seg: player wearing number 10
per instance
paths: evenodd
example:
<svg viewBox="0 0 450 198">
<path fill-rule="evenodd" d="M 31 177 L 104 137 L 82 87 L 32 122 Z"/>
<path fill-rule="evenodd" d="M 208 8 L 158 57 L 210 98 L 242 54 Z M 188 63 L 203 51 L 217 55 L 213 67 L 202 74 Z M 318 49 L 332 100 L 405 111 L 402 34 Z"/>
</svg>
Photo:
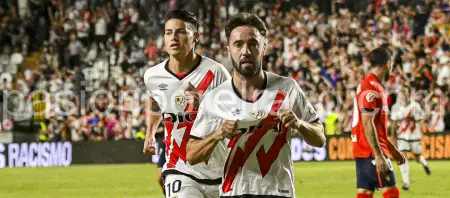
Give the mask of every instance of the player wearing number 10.
<svg viewBox="0 0 450 198">
<path fill-rule="evenodd" d="M 289 140 L 291 131 L 298 130 L 308 144 L 319 147 L 323 146 L 325 139 L 323 128 L 314 109 L 307 99 L 296 81 L 290 78 L 283 77 L 262 70 L 262 58 L 267 47 L 267 42 L 265 38 L 266 26 L 263 21 L 254 14 L 241 13 L 232 17 L 227 23 L 225 30 L 228 40 L 228 52 L 232 60 L 234 71 L 233 78 L 223 83 L 215 89 L 205 95 L 199 108 L 198 116 L 194 124 L 187 150 L 187 157 L 190 164 L 200 163 L 208 159 L 222 159 L 221 153 L 228 147 L 227 158 L 223 168 L 224 172 L 222 183 L 220 189 L 220 196 L 237 198 L 258 197 L 270 198 L 295 197 L 293 170 Z M 225 137 L 230 140 L 227 146 L 224 141 Z"/>
<path fill-rule="evenodd" d="M 186 146 L 189 140 L 191 129 L 196 116 L 198 102 L 191 97 L 193 92 L 201 94 L 211 91 L 224 81 L 231 77 L 225 67 L 207 57 L 203 57 L 194 53 L 195 45 L 199 39 L 198 24 L 196 17 L 190 13 L 182 10 L 171 10 L 166 16 L 164 35 L 164 42 L 165 48 L 169 55 L 169 59 L 146 70 L 143 78 L 150 97 L 151 109 L 148 121 L 148 128 L 144 145 L 144 154 L 154 154 L 154 133 L 162 119 L 165 126 L 166 162 L 163 167 L 162 174 L 166 197 L 193 198 L 214 198 L 219 196 L 218 186 L 221 182 L 222 164 L 211 160 L 192 166 L 186 161 Z"/>
<path fill-rule="evenodd" d="M 372 198 L 375 189 L 379 188 L 385 198 L 399 198 L 399 192 L 395 179 L 391 162 L 387 157 L 388 151 L 400 165 L 406 161 L 404 157 L 387 138 L 387 131 L 388 111 L 387 100 L 384 94 L 384 89 L 381 82 L 386 80 L 392 68 L 391 61 L 391 55 L 389 51 L 383 47 L 379 47 L 370 52 L 369 59 L 371 65 L 370 70 L 370 74 L 364 77 L 357 89 L 354 101 L 354 105 L 352 127 L 352 137 L 354 156 L 356 161 L 357 183 L 357 198 Z"/>
</svg>

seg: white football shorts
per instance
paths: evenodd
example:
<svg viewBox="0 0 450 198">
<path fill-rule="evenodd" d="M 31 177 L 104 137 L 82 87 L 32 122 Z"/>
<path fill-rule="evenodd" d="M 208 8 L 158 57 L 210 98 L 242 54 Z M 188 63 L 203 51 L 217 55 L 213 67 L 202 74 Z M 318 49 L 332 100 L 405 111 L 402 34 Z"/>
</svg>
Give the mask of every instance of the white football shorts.
<svg viewBox="0 0 450 198">
<path fill-rule="evenodd" d="M 411 152 L 416 155 L 421 155 L 422 153 L 422 147 L 421 140 L 413 141 L 409 141 L 401 139 L 398 139 L 397 142 L 397 147 L 399 151 L 406 151 Z"/>
<path fill-rule="evenodd" d="M 219 198 L 219 185 L 207 185 L 199 183 L 189 177 L 182 175 L 178 175 L 172 174 L 166 176 L 164 184 L 165 188 L 166 198 Z"/>
</svg>

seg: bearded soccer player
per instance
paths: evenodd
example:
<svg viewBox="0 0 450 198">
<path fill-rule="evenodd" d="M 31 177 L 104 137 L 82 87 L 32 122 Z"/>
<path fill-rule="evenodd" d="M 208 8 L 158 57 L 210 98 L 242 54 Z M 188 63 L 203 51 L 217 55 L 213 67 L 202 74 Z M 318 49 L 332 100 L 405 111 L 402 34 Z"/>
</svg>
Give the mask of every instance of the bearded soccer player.
<svg viewBox="0 0 450 198">
<path fill-rule="evenodd" d="M 194 123 L 187 151 L 187 157 L 190 164 L 200 163 L 209 159 L 224 159 L 223 154 L 227 155 L 224 165 L 223 180 L 220 189 L 220 196 L 241 198 L 250 197 L 278 198 L 283 197 L 295 197 L 293 165 L 289 141 L 291 130 L 297 130 L 308 144 L 321 148 L 325 142 L 324 130 L 314 109 L 295 80 L 268 72 L 262 71 L 262 58 L 267 47 L 267 42 L 265 37 L 267 30 L 265 23 L 254 14 L 241 13 L 234 16 L 228 21 L 225 29 L 228 42 L 228 53 L 232 60 L 234 71 L 233 78 L 225 82 L 205 96 L 200 105 L 198 117 Z M 229 144 L 224 143 L 225 138 L 229 139 Z"/>
<path fill-rule="evenodd" d="M 391 63 L 391 54 L 386 48 L 380 47 L 370 52 L 369 56 L 370 66 L 370 74 L 364 77 L 357 88 L 356 95 L 354 99 L 354 106 L 352 126 L 352 131 L 353 153 L 356 161 L 357 193 L 357 198 L 372 198 L 375 189 L 379 189 L 383 194 L 383 198 L 399 198 L 399 192 L 396 183 L 392 165 L 386 154 L 390 153 L 400 166 L 405 162 L 405 158 L 388 139 L 387 129 L 388 115 L 388 108 L 387 100 L 384 94 L 384 89 L 382 83 L 386 81 L 392 68 Z"/>
<path fill-rule="evenodd" d="M 166 50 L 170 58 L 150 68 L 144 73 L 144 81 L 150 97 L 150 115 L 147 122 L 148 126 L 143 152 L 152 156 L 155 152 L 155 143 L 154 134 L 162 119 L 165 127 L 166 161 L 163 167 L 162 176 L 164 183 L 166 197 L 176 197 L 183 198 L 188 197 L 211 198 L 219 196 L 218 186 L 221 182 L 221 175 L 218 170 L 223 166 L 211 160 L 192 166 L 186 161 L 186 146 L 189 140 L 191 129 L 197 113 L 200 95 L 212 90 L 224 81 L 231 78 L 224 66 L 208 58 L 195 54 L 194 49 L 199 37 L 197 17 L 187 11 L 179 10 L 171 10 L 166 16 L 164 35 L 164 42 Z"/>
<path fill-rule="evenodd" d="M 417 103 L 415 98 L 411 98 L 408 88 L 404 87 L 401 92 L 402 94 L 398 95 L 397 102 L 393 105 L 392 109 L 391 118 L 394 121 L 392 125 L 397 136 L 397 145 L 399 150 L 403 152 L 403 155 L 407 156 L 408 152 L 412 152 L 415 156 L 416 161 L 421 163 L 426 173 L 430 176 L 431 172 L 427 162 L 422 154 L 422 146 L 421 141 L 422 131 L 425 127 L 423 121 L 426 113 L 422 110 L 421 106 Z M 409 163 L 407 159 L 406 159 L 405 163 L 399 167 L 402 175 L 403 184 L 402 188 L 405 190 L 409 190 L 410 185 L 409 174 Z"/>
</svg>

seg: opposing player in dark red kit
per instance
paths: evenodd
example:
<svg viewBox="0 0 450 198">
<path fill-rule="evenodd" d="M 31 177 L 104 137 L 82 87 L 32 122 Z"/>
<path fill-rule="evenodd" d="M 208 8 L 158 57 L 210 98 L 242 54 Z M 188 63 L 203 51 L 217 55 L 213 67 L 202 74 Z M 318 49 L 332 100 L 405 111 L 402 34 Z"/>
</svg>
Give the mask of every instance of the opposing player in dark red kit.
<svg viewBox="0 0 450 198">
<path fill-rule="evenodd" d="M 379 189 L 383 194 L 383 198 L 399 198 L 399 192 L 396 183 L 392 165 L 387 155 L 389 152 L 399 165 L 405 163 L 405 158 L 388 139 L 387 128 L 388 115 L 389 110 L 382 82 L 387 80 L 392 67 L 391 62 L 391 54 L 386 48 L 380 47 L 370 52 L 369 56 L 370 66 L 370 74 L 364 77 L 357 89 L 356 95 L 354 99 L 354 104 L 352 128 L 352 133 L 353 151 L 356 162 L 357 182 L 357 198 L 372 198 L 375 189 Z"/>
</svg>

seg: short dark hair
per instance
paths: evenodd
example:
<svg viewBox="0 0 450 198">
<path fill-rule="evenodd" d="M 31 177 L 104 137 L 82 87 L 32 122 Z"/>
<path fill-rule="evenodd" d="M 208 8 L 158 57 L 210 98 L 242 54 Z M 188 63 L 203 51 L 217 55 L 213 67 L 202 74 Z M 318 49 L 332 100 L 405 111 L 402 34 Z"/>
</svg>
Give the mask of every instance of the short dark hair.
<svg viewBox="0 0 450 198">
<path fill-rule="evenodd" d="M 262 36 L 265 36 L 267 31 L 267 27 L 265 23 L 255 14 L 248 13 L 244 12 L 235 15 L 230 18 L 227 23 L 225 27 L 225 29 L 227 40 L 230 36 L 232 31 L 237 27 L 242 26 L 249 26 L 255 28 L 259 31 Z"/>
<path fill-rule="evenodd" d="M 378 47 L 370 52 L 368 56 L 368 58 L 370 62 L 371 67 L 384 67 L 391 59 L 391 52 L 387 49 L 384 47 Z"/>
<path fill-rule="evenodd" d="M 177 9 L 173 10 L 171 10 L 166 14 L 165 19 L 165 23 L 171 19 L 178 19 L 183 21 L 188 24 L 188 28 L 195 32 L 199 32 L 198 31 L 199 24 L 196 16 L 192 13 L 185 10 Z"/>
</svg>

